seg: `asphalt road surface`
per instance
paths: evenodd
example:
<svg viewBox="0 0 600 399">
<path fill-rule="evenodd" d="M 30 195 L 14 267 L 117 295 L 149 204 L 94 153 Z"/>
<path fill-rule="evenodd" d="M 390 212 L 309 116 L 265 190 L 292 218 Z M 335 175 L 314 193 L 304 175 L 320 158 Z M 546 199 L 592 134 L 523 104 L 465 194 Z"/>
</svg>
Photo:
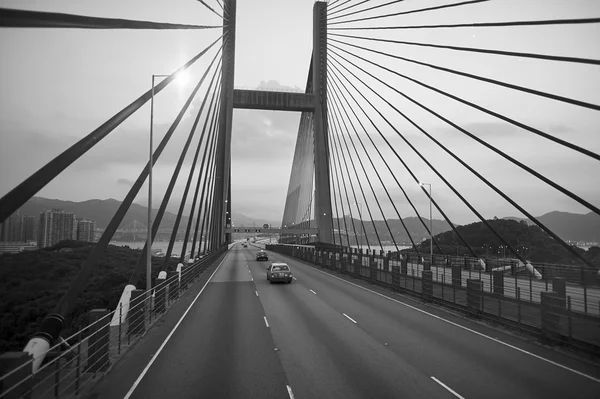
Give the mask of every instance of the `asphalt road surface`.
<svg viewBox="0 0 600 399">
<path fill-rule="evenodd" d="M 438 309 L 406 299 L 397 300 L 388 298 L 286 257 L 269 252 L 269 262 L 255 262 L 257 248 L 235 245 L 194 303 L 190 300 L 191 307 L 181 322 L 165 343 L 166 334 L 152 339 L 152 334 L 108 374 L 91 396 L 98 398 L 420 398 L 600 398 L 600 370 L 594 366 Z M 295 279 L 291 284 L 270 284 L 266 279 L 266 266 L 271 261 L 284 261 L 291 266 Z"/>
</svg>

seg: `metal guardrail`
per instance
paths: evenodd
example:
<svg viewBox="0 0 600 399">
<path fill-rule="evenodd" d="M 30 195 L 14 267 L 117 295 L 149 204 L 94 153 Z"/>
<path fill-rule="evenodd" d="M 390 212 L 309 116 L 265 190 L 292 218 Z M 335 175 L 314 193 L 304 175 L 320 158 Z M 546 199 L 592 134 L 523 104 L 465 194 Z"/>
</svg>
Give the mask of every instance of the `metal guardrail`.
<svg viewBox="0 0 600 399">
<path fill-rule="evenodd" d="M 82 329 L 53 346 L 43 354 L 45 361 L 34 374 L 31 367 L 36 359 L 30 358 L 9 372 L 0 377 L 0 399 L 17 398 L 37 399 L 52 398 L 73 398 L 83 394 L 89 382 L 106 373 L 119 357 L 135 345 L 151 326 L 172 307 L 196 279 L 221 256 L 229 249 L 225 246 L 219 250 L 182 269 L 181 273 L 173 274 L 150 290 L 133 296 L 126 310 L 121 303 L 115 311 L 99 310 L 91 310 L 91 318 L 98 318 Z M 147 298 L 153 298 L 154 306 L 149 302 Z M 111 323 L 115 319 L 121 323 Z M 151 308 L 149 312 L 147 306 Z"/>
<path fill-rule="evenodd" d="M 571 282 L 563 277 L 546 278 L 542 275 L 559 274 L 565 265 L 535 265 L 536 269 L 543 270 L 539 279 L 526 269 L 508 267 L 503 270 L 489 271 L 490 265 L 481 266 L 478 259 L 470 259 L 457 263 L 430 263 L 416 256 L 392 256 L 377 254 L 362 255 L 345 251 L 320 251 L 305 246 L 281 245 L 266 245 L 266 249 L 286 255 L 384 287 L 399 291 L 464 312 L 473 316 L 537 335 L 554 343 L 563 344 L 583 350 L 600 357 L 600 287 L 587 284 L 585 279 L 579 282 Z"/>
</svg>

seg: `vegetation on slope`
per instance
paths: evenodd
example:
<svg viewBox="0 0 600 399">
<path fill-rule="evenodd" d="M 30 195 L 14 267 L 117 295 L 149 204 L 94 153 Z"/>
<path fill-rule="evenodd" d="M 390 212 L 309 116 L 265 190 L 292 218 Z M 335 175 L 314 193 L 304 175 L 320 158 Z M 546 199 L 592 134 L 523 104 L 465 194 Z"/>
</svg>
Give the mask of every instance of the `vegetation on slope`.
<svg viewBox="0 0 600 399">
<path fill-rule="evenodd" d="M 45 315 L 51 312 L 66 290 L 92 249 L 94 244 L 71 241 L 64 241 L 52 247 L 36 251 L 0 255 L 0 353 L 12 350 L 22 350 L 28 339 L 36 330 Z M 63 337 L 75 332 L 87 323 L 87 312 L 93 309 L 114 309 L 118 303 L 120 296 L 132 273 L 141 251 L 128 248 L 109 245 L 103 258 L 96 266 L 77 302 L 73 311 L 66 320 L 66 328 L 63 332 Z M 153 258 L 152 275 L 156 276 L 165 259 Z M 140 279 L 139 289 L 145 288 L 145 271 Z M 169 267 L 174 268 L 178 262 L 174 259 Z"/>
</svg>

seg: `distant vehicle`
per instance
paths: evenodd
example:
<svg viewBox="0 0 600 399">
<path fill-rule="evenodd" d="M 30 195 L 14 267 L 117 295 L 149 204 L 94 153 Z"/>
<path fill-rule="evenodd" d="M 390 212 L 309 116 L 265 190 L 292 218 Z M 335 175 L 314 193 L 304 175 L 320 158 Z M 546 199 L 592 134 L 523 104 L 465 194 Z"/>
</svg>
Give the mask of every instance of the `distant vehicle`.
<svg viewBox="0 0 600 399">
<path fill-rule="evenodd" d="M 248 246 L 245 242 L 243 245 L 244 248 L 247 248 Z"/>
<path fill-rule="evenodd" d="M 289 284 L 292 282 L 292 273 L 290 267 L 285 263 L 271 263 L 267 268 L 266 276 L 267 274 L 267 279 L 271 284 L 274 282 L 285 282 Z"/>
<path fill-rule="evenodd" d="M 262 251 L 258 251 L 256 255 L 256 260 L 259 261 L 263 260 L 268 261 L 268 256 L 267 252 L 260 250 Z"/>
</svg>

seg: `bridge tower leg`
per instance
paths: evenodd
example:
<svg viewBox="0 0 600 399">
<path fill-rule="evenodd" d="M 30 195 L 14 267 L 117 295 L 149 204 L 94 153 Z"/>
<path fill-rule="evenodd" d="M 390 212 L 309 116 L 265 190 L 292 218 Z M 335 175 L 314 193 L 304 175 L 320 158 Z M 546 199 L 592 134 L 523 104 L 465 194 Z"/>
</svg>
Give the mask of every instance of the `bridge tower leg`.
<svg viewBox="0 0 600 399">
<path fill-rule="evenodd" d="M 318 243 L 333 244 L 333 234 L 331 196 L 330 188 L 328 128 L 327 117 L 328 113 L 327 104 L 327 25 L 326 2 L 315 2 L 313 10 L 313 62 L 312 67 L 313 75 L 313 92 L 315 96 L 314 127 L 315 181 L 315 220 L 318 231 Z"/>
<path fill-rule="evenodd" d="M 219 130 L 217 153 L 217 161 L 216 186 L 213 210 L 217 217 L 216 230 L 213 236 L 216 240 L 215 246 L 211 245 L 215 249 L 229 240 L 230 235 L 225 233 L 225 227 L 229 223 L 231 208 L 230 210 L 231 141 L 233 106 L 234 73 L 235 59 L 236 10 L 236 0 L 224 0 L 223 41 L 221 88 L 221 96 Z"/>
</svg>

